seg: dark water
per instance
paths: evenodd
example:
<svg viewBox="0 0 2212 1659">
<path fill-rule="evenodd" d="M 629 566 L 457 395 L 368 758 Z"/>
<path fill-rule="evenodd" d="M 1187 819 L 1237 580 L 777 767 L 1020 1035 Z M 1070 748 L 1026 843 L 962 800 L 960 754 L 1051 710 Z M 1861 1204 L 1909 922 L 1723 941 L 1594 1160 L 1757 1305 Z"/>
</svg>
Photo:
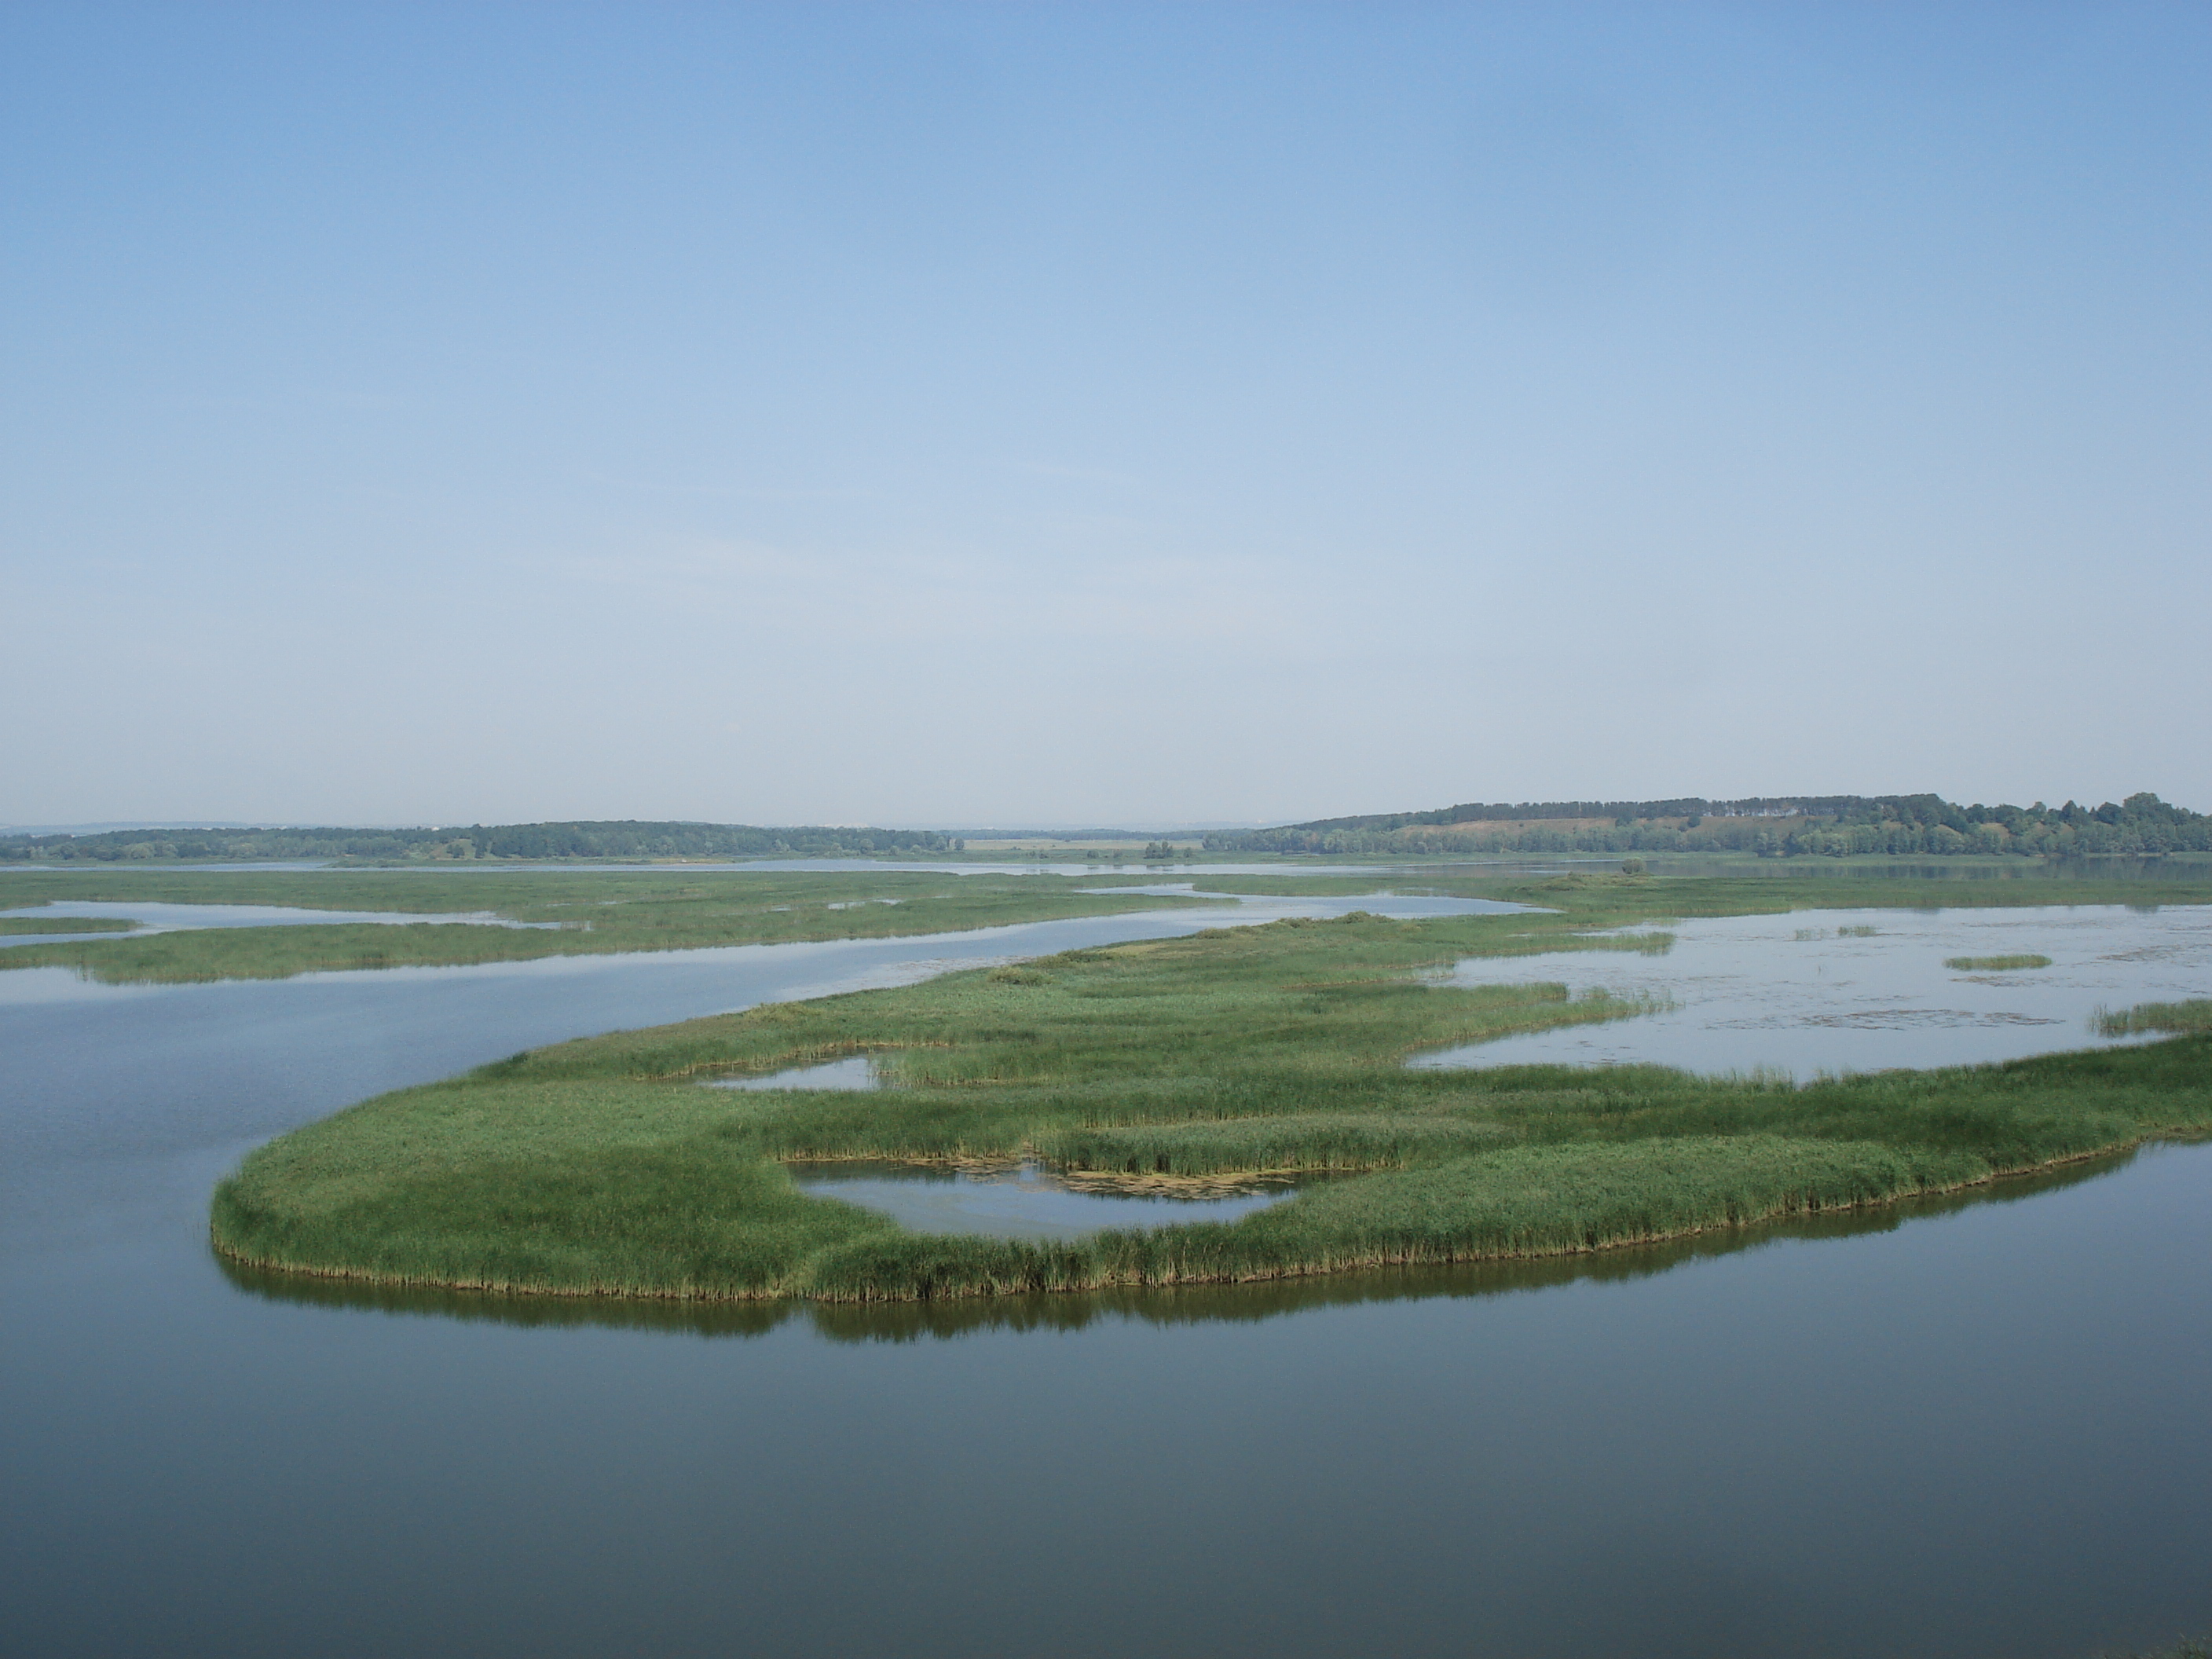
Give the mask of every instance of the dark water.
<svg viewBox="0 0 2212 1659">
<path fill-rule="evenodd" d="M 204 1245 L 206 1190 L 246 1144 L 365 1094 L 561 1036 L 1025 951 L 1193 925 L 1145 916 L 964 936 L 131 991 L 13 974 L 1 1009 L 0 1625 L 9 1655 L 1846 1655 L 2077 1656 L 2212 1625 L 2212 1146 L 2168 1149 L 1981 1200 L 1581 1264 L 1362 1276 L 1285 1285 L 899 1309 L 666 1308 L 362 1293 L 224 1272 Z"/>
</svg>

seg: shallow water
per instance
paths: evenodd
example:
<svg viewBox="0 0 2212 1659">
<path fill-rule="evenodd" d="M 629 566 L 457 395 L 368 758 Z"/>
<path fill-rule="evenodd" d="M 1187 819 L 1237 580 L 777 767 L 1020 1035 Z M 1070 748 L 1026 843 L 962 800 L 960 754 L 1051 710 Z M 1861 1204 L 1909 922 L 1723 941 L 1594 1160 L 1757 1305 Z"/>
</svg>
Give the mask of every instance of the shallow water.
<svg viewBox="0 0 2212 1659">
<path fill-rule="evenodd" d="M 1593 990 L 1673 1001 L 1673 1009 L 1605 1024 L 1536 1032 L 1416 1057 L 1414 1066 L 1653 1063 L 1705 1073 L 1770 1071 L 1807 1079 L 1820 1073 L 1985 1062 L 2110 1044 L 2093 1026 L 2097 1010 L 2212 995 L 2212 907 L 2056 906 L 1928 911 L 1826 910 L 1682 921 L 1634 930 L 1674 935 L 1666 955 L 1583 951 L 1463 961 L 1449 977 L 1459 984 L 1564 982 L 1577 994 Z M 1979 973 L 1947 969 L 1946 958 L 2039 952 L 2053 959 L 2047 969 Z"/>
<path fill-rule="evenodd" d="M 765 1075 L 703 1079 L 701 1086 L 748 1091 L 798 1090 L 802 1091 L 867 1091 L 883 1087 L 883 1080 L 869 1056 L 856 1055 L 829 1062 L 791 1068 Z"/>
<path fill-rule="evenodd" d="M 1292 856 L 1276 861 L 1154 860 L 1089 860 L 1058 856 L 1052 860 L 885 860 L 862 858 L 793 858 L 667 862 L 556 863 L 459 860 L 389 866 L 350 865 L 328 860 L 160 864 L 144 867 L 158 872 L 333 872 L 394 877 L 577 872 L 592 873 L 687 874 L 696 872 L 846 873 L 885 872 L 1095 877 L 1159 874 L 1349 877 L 1435 874 L 1558 873 L 1574 869 L 1618 868 L 1617 855 L 1570 854 L 1538 857 L 1516 854 L 1488 858 L 1394 859 L 1388 862 L 1329 862 Z M 76 862 L 7 866 L 12 874 L 94 871 L 104 876 L 125 875 L 135 866 Z"/>
<path fill-rule="evenodd" d="M 198 986 L 94 987 L 51 969 L 0 975 L 0 1596 L 10 1655 L 358 1656 L 1268 1655 L 1862 1656 L 2069 1659 L 2212 1626 L 2212 1145 L 2166 1149 L 1963 1200 L 1595 1258 L 1165 1292 L 891 1307 L 684 1306 L 383 1292 L 225 1270 L 205 1247 L 208 1188 L 246 1146 L 349 1101 L 559 1037 L 1205 923 L 1188 915 L 1106 918 L 932 939 L 870 940 Z"/>
<path fill-rule="evenodd" d="M 317 973 L 282 980 L 169 985 L 104 984 L 58 967 L 0 972 L 0 1231 L 29 1214 L 51 1218 L 75 1200 L 36 1173 L 42 1161 L 249 1144 L 373 1094 L 453 1074 L 523 1048 L 591 1034 L 666 1023 L 778 1000 L 908 983 L 950 969 L 985 966 L 1081 947 L 1187 934 L 1208 927 L 1296 915 L 1327 916 L 1364 907 L 1389 915 L 1431 914 L 1438 903 L 1474 915 L 1522 908 L 1487 902 L 1366 897 L 1250 901 L 1228 908 L 1143 912 L 917 936 L 544 957 L 524 962 Z M 162 1109 L 145 1109 L 149 1090 Z"/>
<path fill-rule="evenodd" d="M 560 922 L 516 922 L 487 912 L 430 914 L 328 910 L 269 905 L 82 901 L 57 901 L 43 906 L 0 910 L 0 945 L 140 938 L 154 933 L 210 928 L 240 928 L 276 926 L 363 924 L 405 925 L 420 923 L 477 925 L 512 928 L 557 929 Z M 140 924 L 131 931 L 73 934 L 9 934 L 9 921 L 17 918 L 88 918 L 127 920 Z"/>
<path fill-rule="evenodd" d="M 1264 1190 L 1187 1196 L 1073 1187 L 1031 1162 L 1001 1170 L 944 1169 L 891 1163 L 793 1164 L 793 1182 L 806 1193 L 843 1200 L 890 1217 L 914 1231 L 1043 1239 L 1079 1237 L 1107 1229 L 1146 1228 L 1170 1223 L 1231 1220 L 1292 1195 L 1285 1184 Z"/>
</svg>

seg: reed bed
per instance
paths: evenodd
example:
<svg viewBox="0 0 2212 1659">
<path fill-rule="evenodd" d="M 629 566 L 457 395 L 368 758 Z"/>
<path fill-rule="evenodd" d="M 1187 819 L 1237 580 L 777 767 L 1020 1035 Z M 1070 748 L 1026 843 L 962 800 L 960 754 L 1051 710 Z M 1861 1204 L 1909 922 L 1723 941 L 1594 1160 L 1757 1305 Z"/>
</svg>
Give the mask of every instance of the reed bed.
<svg viewBox="0 0 2212 1659">
<path fill-rule="evenodd" d="M 1435 979 L 1440 965 L 1525 946 L 1527 915 L 1402 922 L 1358 915 L 1061 954 L 1011 974 L 988 971 L 565 1043 L 364 1103 L 259 1148 L 216 1191 L 211 1223 L 219 1250 L 257 1266 L 380 1282 L 575 1295 L 877 1300 L 1267 1279 L 1386 1264 L 1583 1252 L 1942 1192 L 2212 1125 L 2212 1036 L 2197 1004 L 2116 1017 L 2183 1033 L 2161 1042 L 1978 1067 L 1847 1077 L 1798 1087 L 1779 1080 L 1701 1079 L 1656 1067 L 1408 1069 L 1408 1054 L 1548 1026 L 1633 1014 L 1633 1006 L 1569 997 L 1559 985 L 1467 987 Z M 798 1191 L 783 1166 L 792 1158 L 1006 1159 L 1022 1156 L 1097 1174 L 1211 1179 L 1265 1173 L 1322 1176 L 1290 1200 L 1241 1218 L 1045 1244 L 912 1233 L 864 1209 Z M 720 1091 L 699 1082 L 866 1051 L 896 1086 L 879 1091 Z M 1565 931 L 1620 921 L 1599 905 L 1547 923 Z"/>
<path fill-rule="evenodd" d="M 2212 1000 L 2198 999 L 2179 1002 L 2145 1004 L 2118 1012 L 2100 1010 L 2096 1017 L 2096 1026 L 2100 1035 L 2110 1037 L 2149 1033 L 2178 1034 L 2212 1032 Z"/>
<path fill-rule="evenodd" d="M 1946 958 L 1944 964 L 1947 969 L 1968 973 L 1998 972 L 2042 969 L 2051 966 L 2053 958 L 2036 952 L 1982 956 L 1961 956 Z"/>
<path fill-rule="evenodd" d="M 127 932 L 141 925 L 124 918 L 52 917 L 0 915 L 0 936 L 58 935 Z"/>
</svg>

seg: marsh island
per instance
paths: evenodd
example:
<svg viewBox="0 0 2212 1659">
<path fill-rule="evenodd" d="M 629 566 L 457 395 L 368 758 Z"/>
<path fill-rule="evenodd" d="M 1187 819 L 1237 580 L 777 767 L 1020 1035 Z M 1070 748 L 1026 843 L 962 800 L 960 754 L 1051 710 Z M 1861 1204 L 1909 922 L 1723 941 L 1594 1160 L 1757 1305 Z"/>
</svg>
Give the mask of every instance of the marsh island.
<svg viewBox="0 0 2212 1659">
<path fill-rule="evenodd" d="M 1407 1066 L 1409 1055 L 1551 1027 L 1638 1018 L 1646 1005 L 1547 982 L 1480 984 L 1480 960 L 1568 950 L 1650 951 L 1666 918 L 1785 910 L 1814 896 L 1796 884 L 1577 875 L 1487 888 L 1541 911 L 1396 920 L 1363 912 L 1206 930 L 562 1044 L 365 1103 L 258 1150 L 216 1193 L 213 1237 L 225 1255 L 264 1267 L 381 1282 L 571 1295 L 869 1300 L 1272 1278 L 1384 1264 L 1574 1253 L 1963 1188 L 2212 1125 L 2212 1038 L 2201 1001 L 2145 1012 L 2127 1030 L 2151 1042 L 1987 1065 L 1790 1081 L 1628 1066 L 1445 1071 Z M 1044 1240 L 913 1231 L 871 1210 L 800 1190 L 788 1166 L 844 1160 L 984 1166 L 1027 1160 L 1067 1180 L 1149 1184 L 1296 1181 L 1297 1197 L 1237 1217 Z M 889 1088 L 706 1088 L 862 1054 Z M 1927 894 L 1869 884 L 1856 904 L 1925 904 Z M 1975 892 L 1975 902 L 2051 902 L 2051 892 Z"/>
</svg>

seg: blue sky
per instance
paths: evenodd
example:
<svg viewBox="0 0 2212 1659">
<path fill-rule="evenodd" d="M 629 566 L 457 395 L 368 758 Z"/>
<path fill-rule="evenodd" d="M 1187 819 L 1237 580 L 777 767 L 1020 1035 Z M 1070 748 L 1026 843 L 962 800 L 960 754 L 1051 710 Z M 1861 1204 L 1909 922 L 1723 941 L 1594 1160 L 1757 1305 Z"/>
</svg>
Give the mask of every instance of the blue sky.
<svg viewBox="0 0 2212 1659">
<path fill-rule="evenodd" d="M 2212 10 L 2200 6 L 11 6 L 0 28 L 0 822 L 212 818 L 397 822 L 609 817 L 942 823 L 1273 820 L 1463 800 L 1933 789 L 1962 799 L 2106 799 L 2142 788 L 2211 809 Z"/>
</svg>

